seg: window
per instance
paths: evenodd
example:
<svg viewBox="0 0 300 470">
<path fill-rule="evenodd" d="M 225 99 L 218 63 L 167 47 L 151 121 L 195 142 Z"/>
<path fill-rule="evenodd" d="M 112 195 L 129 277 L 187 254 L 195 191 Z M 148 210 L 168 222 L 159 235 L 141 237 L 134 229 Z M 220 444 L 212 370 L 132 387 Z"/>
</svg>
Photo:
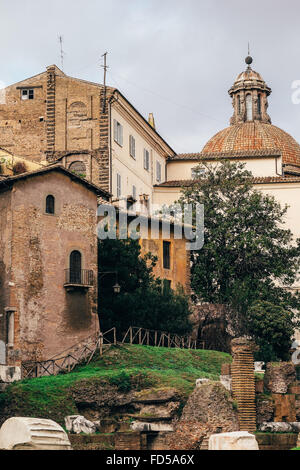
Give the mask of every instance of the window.
<svg viewBox="0 0 300 470">
<path fill-rule="evenodd" d="M 241 104 L 240 95 L 238 95 L 237 98 L 238 114 L 241 114 Z"/>
<path fill-rule="evenodd" d="M 123 146 L 123 127 L 118 121 L 114 119 L 114 141 L 118 143 L 121 146 Z"/>
<path fill-rule="evenodd" d="M 258 95 L 257 108 L 258 114 L 261 115 L 261 96 L 260 94 Z"/>
<path fill-rule="evenodd" d="M 117 175 L 117 197 L 121 197 L 121 176 L 118 172 Z"/>
<path fill-rule="evenodd" d="M 171 287 L 171 280 L 165 279 L 163 279 L 163 292 L 166 293 L 170 291 Z"/>
<path fill-rule="evenodd" d="M 70 275 L 70 283 L 79 284 L 81 283 L 81 264 L 82 266 L 81 253 L 77 250 L 71 251 L 69 263 Z"/>
<path fill-rule="evenodd" d="M 76 162 L 72 162 L 69 166 L 69 170 L 73 173 L 83 178 L 86 178 L 86 166 L 84 162 L 80 161 L 74 161 Z"/>
<path fill-rule="evenodd" d="M 34 99 L 34 90 L 32 89 L 22 89 L 21 92 L 21 99 L 23 100 Z"/>
<path fill-rule="evenodd" d="M 132 187 L 132 195 L 133 199 L 137 200 L 136 199 L 137 195 L 136 187 L 134 184 Z"/>
<path fill-rule="evenodd" d="M 148 171 L 149 171 L 150 167 L 150 162 L 149 151 L 145 149 L 144 150 L 144 169 Z"/>
<path fill-rule="evenodd" d="M 170 242 L 166 241 L 163 241 L 163 268 L 168 269 L 170 269 Z"/>
<path fill-rule="evenodd" d="M 246 111 L 247 121 L 251 121 L 253 120 L 252 107 L 252 96 L 251 94 L 247 94 L 246 99 Z"/>
<path fill-rule="evenodd" d="M 46 213 L 49 214 L 54 214 L 55 212 L 55 200 L 54 196 L 50 195 L 49 194 L 46 198 Z"/>
<path fill-rule="evenodd" d="M 129 137 L 129 146 L 130 156 L 134 158 L 134 159 L 136 158 L 135 149 L 135 140 L 133 136 L 131 134 Z"/>
<path fill-rule="evenodd" d="M 156 162 L 156 180 L 157 182 L 161 182 L 161 164 L 158 162 Z"/>
</svg>

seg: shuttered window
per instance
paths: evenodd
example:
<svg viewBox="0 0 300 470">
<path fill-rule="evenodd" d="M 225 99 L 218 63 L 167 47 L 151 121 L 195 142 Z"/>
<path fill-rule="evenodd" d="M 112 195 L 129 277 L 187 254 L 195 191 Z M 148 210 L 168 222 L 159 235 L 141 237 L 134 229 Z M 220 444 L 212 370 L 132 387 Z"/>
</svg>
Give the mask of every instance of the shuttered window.
<svg viewBox="0 0 300 470">
<path fill-rule="evenodd" d="M 129 144 L 130 156 L 134 158 L 134 159 L 136 158 L 135 149 L 135 139 L 131 134 L 129 137 Z"/>
<path fill-rule="evenodd" d="M 156 180 L 157 182 L 161 182 L 161 164 L 158 162 L 156 162 Z"/>
<path fill-rule="evenodd" d="M 118 172 L 117 174 L 117 197 L 121 197 L 121 190 L 122 192 L 121 183 L 121 176 Z"/>
<path fill-rule="evenodd" d="M 150 167 L 150 162 L 149 151 L 145 149 L 144 150 L 144 169 L 148 171 L 149 171 Z"/>
<path fill-rule="evenodd" d="M 114 141 L 118 143 L 121 146 L 123 146 L 123 127 L 115 118 L 114 121 Z"/>
<path fill-rule="evenodd" d="M 163 241 L 163 268 L 168 269 L 170 269 L 170 242 L 166 241 Z"/>
</svg>

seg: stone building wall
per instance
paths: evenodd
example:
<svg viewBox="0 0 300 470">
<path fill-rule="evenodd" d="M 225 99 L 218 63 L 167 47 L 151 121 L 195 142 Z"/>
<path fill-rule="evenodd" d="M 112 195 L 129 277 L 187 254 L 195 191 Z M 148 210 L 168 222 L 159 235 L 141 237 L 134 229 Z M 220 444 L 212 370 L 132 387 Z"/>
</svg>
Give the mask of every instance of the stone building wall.
<svg viewBox="0 0 300 470">
<path fill-rule="evenodd" d="M 103 188 L 108 189 L 109 168 L 108 141 L 108 105 L 102 117 L 101 96 L 102 85 L 66 76 L 57 66 L 49 66 L 47 71 L 6 88 L 5 103 L 0 105 L 0 147 L 16 155 L 25 157 L 30 160 L 47 164 L 69 155 L 70 163 L 65 158 L 62 162 L 67 168 L 72 161 L 84 161 L 87 169 L 86 176 L 95 184 L 101 184 Z M 21 100 L 21 93 L 23 88 L 34 89 L 34 99 Z M 110 92 L 108 87 L 107 100 L 110 96 Z M 71 159 L 73 151 L 75 158 Z M 104 163 L 100 164 L 102 156 Z"/>
<path fill-rule="evenodd" d="M 5 268 L 1 273 L 1 284 L 7 286 L 10 306 L 16 307 L 15 320 L 15 335 L 14 354 L 25 360 L 36 360 L 47 359 L 94 333 L 98 329 L 96 283 L 87 291 L 79 290 L 68 293 L 64 287 L 65 279 L 65 271 L 69 266 L 69 256 L 72 250 L 79 250 L 82 255 L 82 269 L 92 270 L 96 281 L 97 263 L 97 243 L 95 231 L 97 199 L 96 194 L 61 173 L 52 172 L 27 179 L 16 181 L 11 192 L 1 194 L 0 201 L 9 197 L 8 206 L 12 206 L 12 221 L 7 210 L 6 223 L 10 228 L 3 237 L 7 246 L 2 261 Z M 45 197 L 51 193 L 55 198 L 55 215 L 45 214 Z M 9 276 L 10 265 L 12 270 Z M 4 303 L 9 301 L 4 299 Z"/>
<path fill-rule="evenodd" d="M 4 349 L 7 342 L 7 319 L 5 313 L 5 308 L 10 305 L 9 284 L 8 286 L 10 271 L 10 256 L 11 244 L 10 240 L 11 226 L 12 219 L 11 218 L 12 213 L 11 210 L 11 194 L 9 190 L 5 193 L 1 194 L 0 199 L 0 276 L 0 314 L 2 315 L 0 318 L 0 341 L 2 342 L 2 346 Z"/>
<path fill-rule="evenodd" d="M 143 238 L 143 233 L 142 231 L 141 248 L 141 254 L 144 255 L 149 252 L 158 258 L 156 265 L 153 270 L 154 276 L 171 281 L 171 288 L 175 290 L 178 285 L 182 286 L 188 295 L 190 292 L 190 252 L 186 248 L 187 241 L 185 238 L 179 239 L 175 239 L 173 230 L 171 227 L 170 236 L 166 238 L 160 229 L 159 239 L 151 239 L 151 235 L 149 230 L 148 238 Z M 163 241 L 167 241 L 170 242 L 170 269 L 165 269 L 163 263 Z"/>
<path fill-rule="evenodd" d="M 34 161 L 39 161 L 44 159 L 44 153 L 46 149 L 46 93 L 46 72 L 10 86 L 5 89 L 5 103 L 0 105 L 0 147 L 9 151 L 13 154 L 25 157 Z M 34 100 L 21 100 L 21 92 L 23 87 L 34 88 Z"/>
</svg>

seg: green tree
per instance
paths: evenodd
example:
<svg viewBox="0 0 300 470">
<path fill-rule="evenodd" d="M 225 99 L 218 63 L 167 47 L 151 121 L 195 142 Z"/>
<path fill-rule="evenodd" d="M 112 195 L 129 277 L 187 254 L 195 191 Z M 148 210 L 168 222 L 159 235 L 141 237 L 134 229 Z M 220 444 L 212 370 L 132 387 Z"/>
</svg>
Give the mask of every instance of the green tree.
<svg viewBox="0 0 300 470">
<path fill-rule="evenodd" d="M 247 319 L 247 312 L 256 300 L 265 300 L 282 305 L 294 321 L 299 311 L 300 303 L 299 295 L 286 291 L 297 279 L 300 262 L 300 238 L 293 242 L 293 234 L 284 225 L 287 206 L 283 207 L 270 195 L 265 195 L 253 188 L 252 175 L 242 163 L 232 163 L 223 160 L 215 165 L 200 164 L 197 169 L 198 177 L 189 186 L 183 189 L 179 204 L 194 204 L 199 203 L 204 205 L 204 245 L 202 249 L 192 253 L 192 287 L 199 301 L 229 305 L 230 319 L 237 334 L 246 334 L 250 331 Z"/>
<path fill-rule="evenodd" d="M 129 326 L 133 326 L 166 331 L 183 335 L 191 331 L 191 325 L 189 321 L 190 312 L 188 300 L 180 286 L 175 292 L 163 281 L 154 277 L 153 270 L 157 259 L 149 253 L 143 257 L 138 240 L 129 239 L 122 240 L 118 239 L 114 240 L 110 239 L 100 240 L 98 246 L 99 286 L 99 316 L 102 332 L 116 326 L 119 335 L 125 332 Z M 116 271 L 121 289 L 119 294 L 114 294 L 113 287 L 115 280 L 115 274 L 102 275 L 102 272 Z"/>
<path fill-rule="evenodd" d="M 248 312 L 248 333 L 256 339 L 256 344 L 260 347 L 259 351 L 255 353 L 258 360 L 262 360 L 266 362 L 283 360 L 286 361 L 290 360 L 290 356 L 291 338 L 294 332 L 294 327 L 290 312 L 280 305 L 274 305 L 273 303 L 266 301 L 258 301 L 253 303 Z"/>
</svg>

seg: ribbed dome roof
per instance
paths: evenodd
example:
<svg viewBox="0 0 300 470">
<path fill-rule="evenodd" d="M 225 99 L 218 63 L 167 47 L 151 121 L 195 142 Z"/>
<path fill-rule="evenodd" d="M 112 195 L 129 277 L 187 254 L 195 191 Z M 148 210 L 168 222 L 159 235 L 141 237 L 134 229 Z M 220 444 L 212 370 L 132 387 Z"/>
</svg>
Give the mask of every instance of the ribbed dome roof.
<svg viewBox="0 0 300 470">
<path fill-rule="evenodd" d="M 242 81 L 249 80 L 253 80 L 264 81 L 259 73 L 250 68 L 245 71 L 241 72 L 237 77 L 235 81 L 235 83 Z"/>
<path fill-rule="evenodd" d="M 300 165 L 300 146 L 293 137 L 281 129 L 271 124 L 258 121 L 250 121 L 232 125 L 219 132 L 209 140 L 202 150 L 201 154 L 216 154 L 245 153 L 246 157 L 248 151 L 257 156 L 271 154 L 274 150 L 274 155 L 280 153 L 282 156 L 282 162 L 291 165 L 295 164 Z"/>
</svg>

